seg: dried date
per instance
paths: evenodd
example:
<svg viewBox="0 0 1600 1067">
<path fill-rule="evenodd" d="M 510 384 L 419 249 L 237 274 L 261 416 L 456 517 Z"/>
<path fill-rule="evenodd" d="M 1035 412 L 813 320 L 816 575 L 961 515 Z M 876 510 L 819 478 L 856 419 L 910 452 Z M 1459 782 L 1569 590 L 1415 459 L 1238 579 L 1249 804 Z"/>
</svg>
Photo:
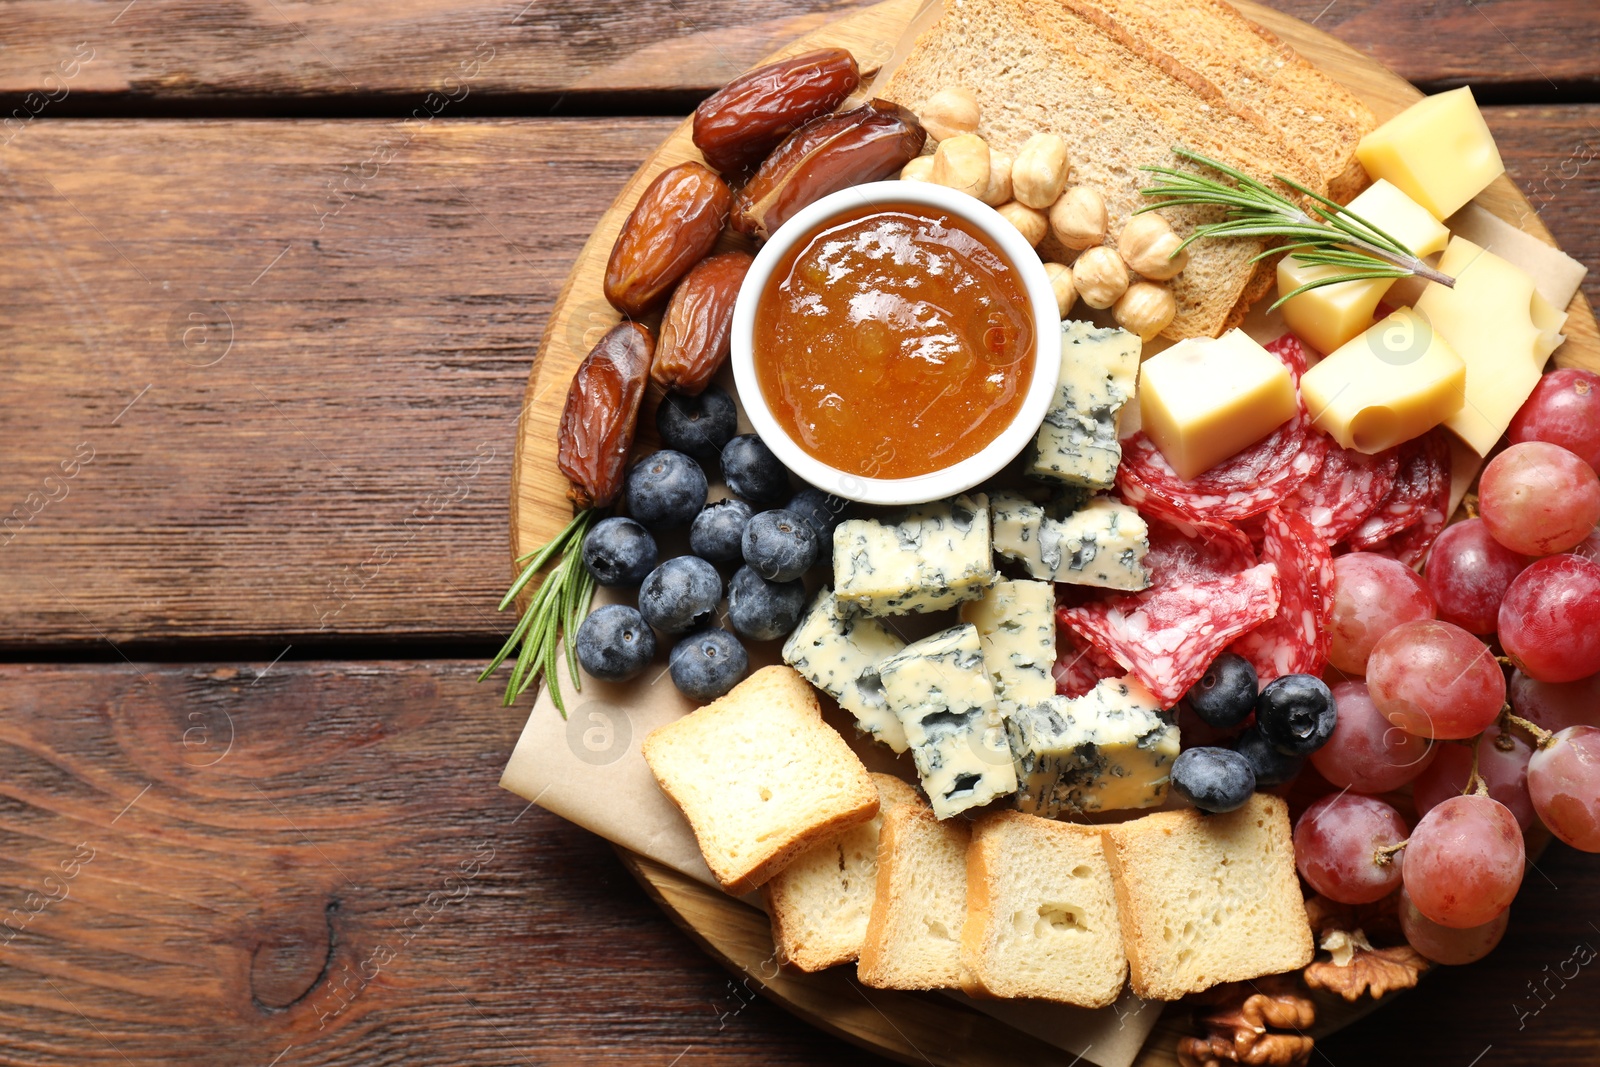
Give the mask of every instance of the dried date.
<svg viewBox="0 0 1600 1067">
<path fill-rule="evenodd" d="M 728 358 L 734 307 L 742 282 L 753 260 L 747 252 L 731 251 L 706 258 L 695 266 L 672 294 L 662 322 L 651 377 L 658 385 L 689 395 L 699 395 Z"/>
<path fill-rule="evenodd" d="M 839 189 L 888 177 L 920 153 L 927 136 L 914 114 L 899 105 L 876 99 L 861 108 L 817 119 L 788 137 L 763 163 L 734 200 L 732 226 L 739 232 L 764 239 L 805 206 Z"/>
<path fill-rule="evenodd" d="M 620 494 L 628 455 L 633 445 L 639 409 L 648 383 L 655 343 L 650 331 L 640 324 L 623 321 L 607 332 L 581 362 L 571 382 L 558 431 L 558 467 L 571 483 L 568 496 L 579 509 L 608 506 Z"/>
<path fill-rule="evenodd" d="M 651 183 L 623 224 L 608 260 L 604 281 L 604 296 L 615 308 L 631 318 L 645 314 L 682 277 L 712 249 L 728 216 L 733 195 L 724 181 L 701 163 L 685 162 L 665 170 Z"/>
<path fill-rule="evenodd" d="M 756 165 L 785 138 L 810 120 L 833 111 L 860 84 L 860 72 L 851 52 L 838 48 L 819 50 L 752 70 L 736 79 L 701 103 L 694 115 L 693 140 L 711 167 L 725 175 L 736 175 Z"/>
</svg>

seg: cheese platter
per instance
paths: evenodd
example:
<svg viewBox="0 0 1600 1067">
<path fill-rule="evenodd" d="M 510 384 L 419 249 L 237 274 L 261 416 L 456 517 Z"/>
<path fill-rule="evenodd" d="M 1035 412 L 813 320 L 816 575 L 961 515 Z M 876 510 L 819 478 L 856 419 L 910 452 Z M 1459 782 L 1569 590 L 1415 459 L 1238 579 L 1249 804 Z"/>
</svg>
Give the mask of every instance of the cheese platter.
<svg viewBox="0 0 1600 1067">
<path fill-rule="evenodd" d="M 1014 0 L 889 0 L 807 35 L 713 97 L 647 160 L 597 225 L 551 314 L 523 407 L 510 505 L 518 627 L 507 699 L 545 683 L 503 784 L 615 840 L 640 884 L 714 956 L 808 1021 L 905 1062 L 1048 1062 L 1065 1047 L 1104 1064 L 1222 1063 L 1241 1010 L 1264 1020 L 1250 1038 L 1285 1063 L 1435 963 L 1466 963 L 1493 948 L 1528 850 L 1555 837 L 1593 851 L 1592 796 L 1573 809 L 1600 725 L 1549 710 L 1600 667 L 1581 638 L 1554 642 L 1530 620 L 1594 579 L 1600 484 L 1582 451 L 1600 428 L 1586 401 L 1600 339 L 1571 264 L 1507 177 L 1468 89 L 1426 97 L 1367 57 L 1268 7 L 1215 0 L 1069 0 L 1029 12 Z M 571 763 L 548 749 L 591 719 L 625 736 Z M 570 786 L 599 764 L 618 770 L 604 813 Z M 1170 886 L 1207 883 L 1226 868 L 1216 895 L 1175 905 Z M 1553 507 L 1520 490 L 1544 479 L 1571 487 Z M 1458 906 L 1464 855 L 1489 873 Z M 1351 983 L 1381 956 L 1406 979 Z"/>
</svg>

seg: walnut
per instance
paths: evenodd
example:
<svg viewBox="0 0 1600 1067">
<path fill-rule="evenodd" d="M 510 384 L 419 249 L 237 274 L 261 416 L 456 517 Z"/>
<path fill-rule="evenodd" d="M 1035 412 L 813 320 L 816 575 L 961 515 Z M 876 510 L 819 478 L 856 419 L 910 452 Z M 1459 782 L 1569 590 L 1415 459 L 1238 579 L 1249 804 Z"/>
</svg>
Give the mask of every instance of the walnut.
<svg viewBox="0 0 1600 1067">
<path fill-rule="evenodd" d="M 1334 993 L 1353 1003 L 1369 992 L 1375 1000 L 1392 991 L 1414 987 L 1421 973 L 1429 968 L 1429 962 L 1406 943 L 1399 929 L 1394 896 L 1367 906 L 1342 905 L 1317 895 L 1306 901 L 1307 914 L 1321 948 L 1329 953 L 1330 959 L 1315 961 L 1304 969 L 1303 978 L 1310 988 Z M 1396 940 L 1400 944 L 1376 948 L 1364 930 L 1371 928 L 1380 940 Z"/>
<path fill-rule="evenodd" d="M 1181 1038 L 1177 1046 L 1181 1067 L 1219 1067 L 1232 1063 L 1273 1067 L 1299 1067 L 1309 1062 L 1314 1040 L 1303 1032 L 1315 1022 L 1315 1008 L 1310 1000 L 1293 992 L 1286 984 L 1265 983 L 1266 992 L 1257 992 L 1252 984 L 1243 983 L 1219 988 L 1206 998 L 1216 1006 L 1197 1012 L 1196 1021 L 1204 1036 Z"/>
</svg>

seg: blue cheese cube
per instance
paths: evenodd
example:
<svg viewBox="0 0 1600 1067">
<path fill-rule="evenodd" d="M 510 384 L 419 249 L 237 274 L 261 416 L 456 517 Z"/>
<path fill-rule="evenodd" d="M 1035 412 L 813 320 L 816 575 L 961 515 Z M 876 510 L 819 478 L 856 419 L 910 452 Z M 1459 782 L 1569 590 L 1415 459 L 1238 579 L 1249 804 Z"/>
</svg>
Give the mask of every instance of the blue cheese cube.
<svg viewBox="0 0 1600 1067">
<path fill-rule="evenodd" d="M 1020 785 L 1016 806 L 1024 812 L 1050 817 L 1060 814 L 1154 807 L 1165 801 L 1171 765 L 1181 750 L 1175 716 L 1163 711 L 1157 699 L 1132 676 L 1105 680 L 1088 693 L 1076 699 L 1054 696 L 1039 704 L 1012 712 L 1005 723 Z"/>
<path fill-rule="evenodd" d="M 999 580 L 980 600 L 965 602 L 960 609 L 961 620 L 976 625 L 986 667 L 992 680 L 1000 710 L 1004 716 L 1017 706 L 1036 704 L 1056 695 L 1052 670 L 1055 658 L 1055 587 L 1049 581 Z"/>
<path fill-rule="evenodd" d="M 839 705 L 854 716 L 860 729 L 899 753 L 907 749 L 906 735 L 898 718 L 888 706 L 877 671 L 878 664 L 906 647 L 906 643 L 875 619 L 860 616 L 838 602 L 831 589 L 823 588 L 815 597 L 802 620 L 783 645 L 782 658 L 813 685 L 831 695 Z"/>
<path fill-rule="evenodd" d="M 1089 323 L 1071 321 L 1062 323 L 1061 371 L 1056 396 L 1036 437 L 1027 468 L 1029 475 L 1061 484 L 1108 490 L 1113 484 L 1121 453 L 1116 424 L 1121 407 L 1135 394 L 1141 348 L 1140 337 L 1118 328 L 1098 328 Z"/>
<path fill-rule="evenodd" d="M 1044 580 L 1128 591 L 1142 590 L 1150 585 L 1150 574 L 1143 561 L 1149 547 L 1147 524 L 1134 508 L 1108 496 L 1096 496 L 1064 518 L 1053 518 L 1045 507 L 1012 492 L 995 493 L 992 505 L 993 549 L 1003 557 L 1021 562 L 1033 577 Z"/>
<path fill-rule="evenodd" d="M 876 616 L 944 609 L 981 596 L 997 579 L 990 547 L 988 500 L 984 494 L 971 494 L 913 509 L 897 524 L 868 519 L 846 520 L 834 532 L 833 560 L 835 596 L 865 614 Z"/>
<path fill-rule="evenodd" d="M 978 631 L 972 624 L 962 624 L 916 642 L 879 664 L 878 669 L 886 698 L 904 728 L 918 774 L 936 816 L 942 820 L 1016 791 L 1017 781 L 1004 724 L 985 665 Z"/>
</svg>

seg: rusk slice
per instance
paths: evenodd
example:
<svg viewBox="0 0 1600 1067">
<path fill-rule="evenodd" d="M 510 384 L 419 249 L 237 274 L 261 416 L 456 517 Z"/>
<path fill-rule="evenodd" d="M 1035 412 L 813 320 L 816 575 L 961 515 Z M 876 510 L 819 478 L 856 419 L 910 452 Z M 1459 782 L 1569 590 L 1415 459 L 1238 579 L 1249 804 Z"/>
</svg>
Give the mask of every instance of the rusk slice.
<svg viewBox="0 0 1600 1067">
<path fill-rule="evenodd" d="M 878 867 L 874 898 L 858 964 L 858 977 L 864 984 L 878 988 L 911 989 L 957 988 L 961 983 L 961 940 L 966 911 L 966 853 L 969 837 L 968 825 L 960 819 L 938 820 L 926 803 L 897 806 L 884 815 L 877 859 Z"/>
<path fill-rule="evenodd" d="M 1278 797 L 1257 793 L 1243 807 L 1227 814 L 1209 815 L 1193 809 L 1162 812 L 1103 828 L 1102 842 L 1114 881 L 1133 992 L 1146 999 L 1173 1000 L 1226 981 L 1240 981 L 1302 968 L 1314 957 L 1314 944 L 1297 878 L 1287 805 Z"/>
<path fill-rule="evenodd" d="M 868 822 L 807 850 L 761 887 L 771 921 L 774 941 L 781 961 L 805 971 L 815 971 L 857 959 L 865 936 L 876 885 L 876 857 L 883 815 L 901 804 L 922 804 L 916 788 L 896 777 L 875 773 L 870 776 L 880 796 L 880 814 Z"/>
<path fill-rule="evenodd" d="M 707 864 L 725 891 L 739 895 L 758 887 L 812 845 L 872 819 L 879 807 L 878 793 L 860 759 L 822 718 L 813 688 L 788 666 L 771 666 L 756 672 L 718 700 L 652 732 L 643 743 L 643 755 L 664 792 L 678 805 L 690 823 Z"/>
<path fill-rule="evenodd" d="M 1106 1007 L 1118 997 L 1128 973 L 1111 873 L 1103 854 L 1099 827 L 1060 822 L 1012 811 L 985 814 L 974 823 L 967 858 L 967 912 L 962 938 L 963 988 L 973 996 L 1042 998 L 1089 1008 Z"/>
</svg>

